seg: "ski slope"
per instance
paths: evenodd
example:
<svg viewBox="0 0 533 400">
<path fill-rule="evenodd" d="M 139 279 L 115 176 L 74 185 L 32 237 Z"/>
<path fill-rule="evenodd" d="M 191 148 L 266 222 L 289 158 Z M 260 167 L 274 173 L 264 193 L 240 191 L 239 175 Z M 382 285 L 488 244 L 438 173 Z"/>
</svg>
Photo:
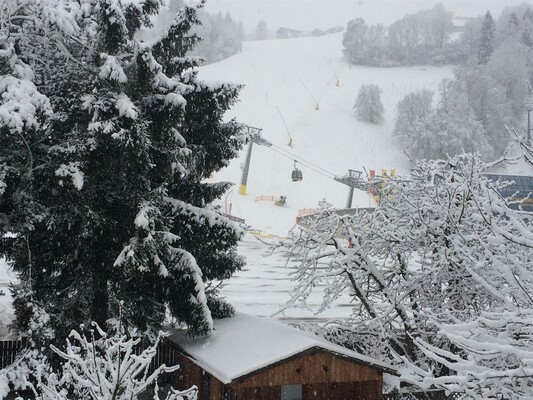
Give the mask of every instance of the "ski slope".
<svg viewBox="0 0 533 400">
<path fill-rule="evenodd" d="M 338 175 L 344 175 L 351 169 L 395 170 L 400 173 L 408 168 L 407 159 L 392 136 L 397 102 L 410 91 L 428 89 L 436 92 L 441 79 L 452 76 L 452 66 L 434 67 L 375 68 L 350 66 L 342 58 L 342 33 L 319 37 L 245 42 L 241 53 L 223 61 L 200 68 L 200 78 L 211 81 L 221 80 L 244 84 L 239 103 L 227 114 L 241 122 L 263 129 L 263 136 L 277 147 L 273 149 L 254 145 L 248 181 L 248 196 L 238 196 L 238 187 L 246 151 L 212 179 L 216 181 L 226 180 L 236 184 L 223 203 L 231 206 L 233 214 L 246 219 L 246 223 L 255 229 L 282 236 L 293 226 L 298 209 L 315 208 L 323 198 L 338 208 L 345 208 L 348 188 L 323 175 L 323 170 Z M 372 125 L 356 120 L 352 107 L 359 87 L 365 83 L 376 83 L 382 90 L 382 101 L 385 108 L 385 121 L 379 125 Z M 277 153 L 287 151 L 318 166 L 317 172 L 299 165 L 304 175 L 303 181 L 294 183 L 291 179 L 293 159 Z M 254 202 L 255 197 L 260 195 L 271 196 L 287 195 L 287 207 L 276 207 L 270 202 Z M 368 207 L 373 203 L 367 194 L 355 191 L 354 206 Z M 287 124 L 293 147 L 289 147 L 289 136 L 279 112 Z"/>
</svg>

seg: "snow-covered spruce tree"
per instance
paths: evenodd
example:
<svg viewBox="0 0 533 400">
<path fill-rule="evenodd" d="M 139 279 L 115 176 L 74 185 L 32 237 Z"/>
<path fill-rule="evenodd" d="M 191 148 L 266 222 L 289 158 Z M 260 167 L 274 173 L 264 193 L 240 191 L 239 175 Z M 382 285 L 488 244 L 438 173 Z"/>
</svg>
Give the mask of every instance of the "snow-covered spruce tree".
<svg viewBox="0 0 533 400">
<path fill-rule="evenodd" d="M 478 51 L 478 64 L 487 64 L 494 50 L 495 30 L 496 29 L 495 22 L 490 12 L 488 10 L 483 19 L 481 29 Z"/>
<path fill-rule="evenodd" d="M 384 109 L 381 100 L 381 90 L 376 84 L 362 84 L 358 92 L 354 106 L 354 109 L 358 120 L 375 124 L 382 122 L 383 120 Z"/>
<path fill-rule="evenodd" d="M 323 292 L 322 311 L 346 291 L 353 297 L 353 314 L 351 320 L 338 326 L 335 339 L 365 352 L 404 365 L 402 380 L 422 388 L 437 387 L 467 393 L 475 398 L 488 398 L 503 389 L 508 397 L 515 387 L 521 387 L 509 398 L 518 399 L 532 398 L 533 390 L 529 369 L 533 348 L 527 316 L 533 311 L 533 228 L 529 214 L 510 209 L 508 201 L 499 195 L 498 189 L 504 186 L 504 182 L 491 183 L 483 175 L 487 167 L 478 156 L 463 154 L 444 161 L 415 161 L 409 178 L 388 179 L 379 205 L 373 213 L 362 212 L 354 216 L 340 216 L 325 206 L 308 229 L 295 231 L 285 244 L 297 266 L 293 276 L 297 281 L 290 306 L 304 306 L 311 293 L 318 290 Z M 339 236 L 343 233 L 353 240 L 351 249 Z"/>
<path fill-rule="evenodd" d="M 0 106 L 0 221 L 1 253 L 9 257 L 24 286 L 15 292 L 16 329 L 28 332 L 35 315 L 61 339 L 80 323 L 92 320 L 103 326 L 110 317 L 118 315 L 118 304 L 123 303 L 124 323 L 140 332 L 152 332 L 160 326 L 167 312 L 179 322 L 187 325 L 193 334 L 208 334 L 212 328 L 212 318 L 230 315 L 233 308 L 219 300 L 208 282 L 227 278 L 244 263 L 234 250 L 241 231 L 209 204 L 226 190 L 229 184 L 210 184 L 203 181 L 234 158 L 243 142 L 238 123 L 222 121 L 223 115 L 235 101 L 240 87 L 228 84 L 208 84 L 197 79 L 195 68 L 201 60 L 186 55 L 199 39 L 187 33 L 197 21 L 198 6 L 183 8 L 167 33 L 152 45 L 139 42 L 134 35 L 160 7 L 159 0 L 87 0 L 80 3 L 57 0 L 0 0 L 0 93 L 4 101 Z"/>
</svg>

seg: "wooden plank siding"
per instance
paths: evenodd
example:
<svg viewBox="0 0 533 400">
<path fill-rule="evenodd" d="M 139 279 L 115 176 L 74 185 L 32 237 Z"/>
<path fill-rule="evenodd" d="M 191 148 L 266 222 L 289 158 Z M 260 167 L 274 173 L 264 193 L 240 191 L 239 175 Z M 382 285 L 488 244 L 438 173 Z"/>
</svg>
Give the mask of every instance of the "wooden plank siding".
<svg viewBox="0 0 533 400">
<path fill-rule="evenodd" d="M 381 372 L 374 368 L 357 363 L 326 351 L 313 351 L 282 362 L 276 365 L 248 376 L 243 379 L 239 379 L 239 384 L 244 387 L 253 387 L 299 383 L 303 384 L 308 383 L 328 383 L 374 381 L 379 380 L 381 376 Z"/>
<path fill-rule="evenodd" d="M 303 400 L 382 400 L 382 372 L 375 368 L 361 364 L 330 352 L 314 350 L 290 358 L 243 377 L 227 385 L 205 371 L 184 355 L 178 355 L 178 362 L 181 366 L 176 385 L 179 389 L 196 385 L 199 389 L 198 400 L 279 400 L 281 395 L 281 385 L 294 384 L 303 384 Z"/>
</svg>

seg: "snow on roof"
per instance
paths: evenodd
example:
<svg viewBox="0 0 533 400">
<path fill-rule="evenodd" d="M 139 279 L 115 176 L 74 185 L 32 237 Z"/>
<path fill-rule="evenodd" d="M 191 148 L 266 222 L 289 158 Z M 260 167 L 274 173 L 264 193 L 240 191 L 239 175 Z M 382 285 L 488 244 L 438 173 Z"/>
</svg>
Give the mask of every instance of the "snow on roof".
<svg viewBox="0 0 533 400">
<path fill-rule="evenodd" d="M 234 380 L 273 364 L 314 348 L 319 348 L 353 360 L 385 371 L 395 373 L 393 367 L 329 342 L 319 337 L 282 324 L 272 319 L 255 317 L 238 312 L 234 317 L 215 321 L 214 327 L 215 331 L 211 336 L 202 338 L 190 338 L 183 331 L 170 335 L 169 340 L 176 344 L 200 367 L 227 385 Z"/>
</svg>

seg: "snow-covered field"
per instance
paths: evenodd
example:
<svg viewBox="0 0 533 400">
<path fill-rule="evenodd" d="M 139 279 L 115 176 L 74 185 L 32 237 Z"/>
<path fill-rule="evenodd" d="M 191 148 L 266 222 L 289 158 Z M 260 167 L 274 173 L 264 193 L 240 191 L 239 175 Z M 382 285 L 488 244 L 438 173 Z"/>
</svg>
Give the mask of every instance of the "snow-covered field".
<svg viewBox="0 0 533 400">
<path fill-rule="evenodd" d="M 294 285 L 291 274 L 293 268 L 291 264 L 287 265 L 286 254 L 280 251 L 272 253 L 267 245 L 251 235 L 246 235 L 244 239 L 239 246 L 239 253 L 246 258 L 247 264 L 243 270 L 235 274 L 221 289 L 221 293 L 238 311 L 257 316 L 274 316 L 278 319 L 287 320 L 323 321 L 330 319 L 344 319 L 349 317 L 352 311 L 349 297 L 346 293 L 329 308 L 320 314 L 315 314 L 321 303 L 322 298 L 319 290 L 311 295 L 308 301 L 309 309 L 299 308 L 292 308 L 282 312 L 280 308 L 290 300 L 290 292 Z"/>
<path fill-rule="evenodd" d="M 303 158 L 332 173 L 342 175 L 349 169 L 395 169 L 400 172 L 408 167 L 406 159 L 392 137 L 395 104 L 409 91 L 424 88 L 436 90 L 441 79 L 452 75 L 452 67 L 423 67 L 384 69 L 348 66 L 342 58 L 341 34 L 315 38 L 305 38 L 256 42 L 245 42 L 242 53 L 221 62 L 204 67 L 200 70 L 200 77 L 207 80 L 222 80 L 245 84 L 238 103 L 229 115 L 244 123 L 263 129 L 263 136 L 281 149 Z M 228 180 L 237 184 L 227 196 L 228 209 L 231 204 L 233 214 L 245 218 L 248 224 L 267 233 L 284 236 L 293 225 L 299 209 L 316 207 L 320 200 L 325 199 L 338 207 L 345 207 L 347 188 L 328 177 L 299 165 L 305 176 L 302 182 L 292 183 L 293 160 L 264 147 L 254 146 L 248 185 L 248 196 L 238 196 L 238 190 L 245 151 L 225 169 L 214 177 L 215 181 Z M 222 294 L 241 311 L 260 316 L 274 315 L 289 298 L 289 291 L 293 287 L 283 254 L 270 255 L 267 246 L 248 235 L 238 249 L 247 259 L 247 267 L 228 282 L 222 289 Z M 384 123 L 375 127 L 356 120 L 352 108 L 357 91 L 362 83 L 376 83 L 383 90 L 382 99 L 386 111 Z M 292 310 L 276 316 L 279 318 L 297 319 L 318 318 L 344 318 L 350 315 L 349 298 L 341 298 L 336 305 L 317 317 L 309 310 Z M 0 288 L 6 295 L 0 297 L 0 334 L 12 316 L 8 286 L 14 278 L 4 262 L 0 260 Z M 276 207 L 270 202 L 254 202 L 257 195 L 287 195 L 287 207 Z M 367 207 L 373 203 L 365 193 L 356 193 L 354 205 Z M 282 113 L 293 139 L 293 148 L 288 147 L 289 138 L 277 109 Z M 310 299 L 313 305 L 319 305 L 320 297 Z M 311 95 L 319 102 L 319 111 L 315 110 L 315 103 Z M 341 86 L 336 86 L 336 74 Z"/>
</svg>

